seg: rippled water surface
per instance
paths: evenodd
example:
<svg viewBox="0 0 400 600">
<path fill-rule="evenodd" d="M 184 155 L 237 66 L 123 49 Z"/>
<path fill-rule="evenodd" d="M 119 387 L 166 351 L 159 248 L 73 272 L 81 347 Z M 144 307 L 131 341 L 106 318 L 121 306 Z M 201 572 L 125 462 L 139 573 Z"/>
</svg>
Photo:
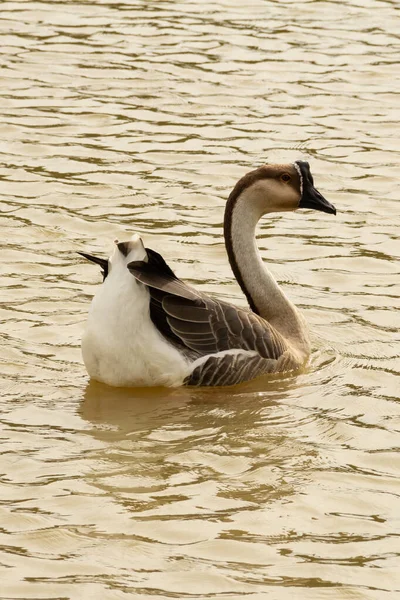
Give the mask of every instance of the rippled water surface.
<svg viewBox="0 0 400 600">
<path fill-rule="evenodd" d="M 290 1 L 255 0 L 175 1 L 21 1 L 0 3 L 0 154 L 1 331 L 0 468 L 0 599 L 164 599 L 242 598 L 278 600 L 400 599 L 400 485 L 399 186 L 399 67 L 400 6 L 396 0 Z M 337 217 L 307 211 L 265 219 L 260 227 L 259 248 L 278 281 L 304 313 L 312 328 L 313 352 L 310 367 L 303 374 L 255 382 L 228 390 L 117 390 L 89 382 L 80 356 L 80 339 L 90 300 L 100 280 L 98 269 L 78 258 L 77 249 L 106 255 L 114 239 L 139 231 L 147 245 L 163 253 L 179 275 L 206 291 L 244 303 L 227 263 L 222 236 L 223 206 L 232 186 L 245 172 L 267 161 L 298 159 L 310 160 L 318 188 L 339 208 Z"/>
</svg>

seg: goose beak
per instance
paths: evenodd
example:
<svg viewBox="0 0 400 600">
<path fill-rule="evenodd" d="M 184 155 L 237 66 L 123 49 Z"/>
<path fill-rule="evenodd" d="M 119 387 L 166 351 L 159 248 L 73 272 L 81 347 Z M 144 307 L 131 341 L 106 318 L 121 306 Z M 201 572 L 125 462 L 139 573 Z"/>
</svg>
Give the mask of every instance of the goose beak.
<svg viewBox="0 0 400 600">
<path fill-rule="evenodd" d="M 322 211 L 323 212 L 336 215 L 336 209 L 333 204 L 326 200 L 318 190 L 312 185 L 311 185 L 306 188 L 304 185 L 302 197 L 299 204 L 299 208 L 305 208 Z"/>
<path fill-rule="evenodd" d="M 296 161 L 295 166 L 300 175 L 302 193 L 299 205 L 299 208 L 304 208 L 322 211 L 323 212 L 336 215 L 336 210 L 335 206 L 325 199 L 319 191 L 315 188 L 309 165 L 306 161 Z"/>
<path fill-rule="evenodd" d="M 80 255 L 90 261 L 99 265 L 103 270 L 104 271 L 106 271 L 108 266 L 108 260 L 100 258 L 81 252 L 76 252 Z"/>
</svg>

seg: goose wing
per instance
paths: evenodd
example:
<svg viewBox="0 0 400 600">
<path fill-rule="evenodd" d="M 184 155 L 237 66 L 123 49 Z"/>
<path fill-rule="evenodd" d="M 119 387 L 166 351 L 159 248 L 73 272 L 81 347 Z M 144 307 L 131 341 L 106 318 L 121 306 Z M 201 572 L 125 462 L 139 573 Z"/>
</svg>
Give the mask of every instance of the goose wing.
<svg viewBox="0 0 400 600">
<path fill-rule="evenodd" d="M 275 329 L 259 316 L 249 311 L 210 297 L 197 291 L 178 279 L 159 254 L 147 248 L 148 261 L 129 262 L 128 268 L 135 278 L 148 287 L 150 295 L 150 313 L 154 324 L 165 337 L 180 347 L 181 351 L 195 360 L 194 369 L 187 383 L 194 385 L 228 385 L 251 379 L 262 373 L 275 371 L 277 363 L 286 354 L 287 346 L 284 339 Z"/>
</svg>

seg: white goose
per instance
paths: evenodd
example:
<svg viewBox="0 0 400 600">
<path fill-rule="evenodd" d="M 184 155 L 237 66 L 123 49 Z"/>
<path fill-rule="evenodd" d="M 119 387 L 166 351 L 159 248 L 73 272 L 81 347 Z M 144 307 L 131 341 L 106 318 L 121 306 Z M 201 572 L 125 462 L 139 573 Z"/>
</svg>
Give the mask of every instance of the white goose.
<svg viewBox="0 0 400 600">
<path fill-rule="evenodd" d="M 305 208 L 336 214 L 336 209 L 315 189 L 308 162 L 298 161 L 285 165 L 265 165 L 245 175 L 235 186 L 227 201 L 224 222 L 225 243 L 232 270 L 250 305 L 250 310 L 240 308 L 202 293 L 178 279 L 159 254 L 144 247 L 140 236 L 134 235 L 129 242 L 117 242 L 112 256 L 107 260 L 79 252 L 83 257 L 102 266 L 104 281 L 92 301 L 82 342 L 83 359 L 90 377 L 113 386 L 176 386 L 180 385 L 211 386 L 231 385 L 250 380 L 260 375 L 295 370 L 305 363 L 310 353 L 310 343 L 306 323 L 296 308 L 285 295 L 262 262 L 255 240 L 255 229 L 260 218 L 266 213 L 288 211 Z"/>
</svg>

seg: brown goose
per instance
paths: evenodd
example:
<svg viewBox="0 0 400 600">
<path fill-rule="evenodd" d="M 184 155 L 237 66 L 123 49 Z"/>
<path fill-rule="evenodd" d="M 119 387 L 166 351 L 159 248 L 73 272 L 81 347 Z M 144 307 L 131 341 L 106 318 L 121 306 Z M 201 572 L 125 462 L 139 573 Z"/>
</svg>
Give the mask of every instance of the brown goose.
<svg viewBox="0 0 400 600">
<path fill-rule="evenodd" d="M 161 256 L 153 250 L 145 248 L 139 236 L 135 235 L 127 242 L 117 242 L 113 253 L 108 260 L 81 253 L 86 258 L 102 266 L 104 280 L 92 302 L 82 343 L 83 358 L 89 374 L 93 378 L 113 386 L 151 386 L 164 385 L 227 386 L 250 380 L 260 375 L 295 370 L 305 364 L 310 352 L 310 344 L 305 320 L 280 288 L 262 262 L 256 243 L 255 230 L 258 222 L 264 214 L 307 208 L 335 214 L 337 210 L 315 189 L 308 162 L 297 161 L 292 164 L 263 166 L 247 174 L 236 184 L 226 204 L 224 224 L 225 243 L 232 270 L 248 301 L 250 309 L 243 309 L 200 292 L 177 278 Z"/>
</svg>

